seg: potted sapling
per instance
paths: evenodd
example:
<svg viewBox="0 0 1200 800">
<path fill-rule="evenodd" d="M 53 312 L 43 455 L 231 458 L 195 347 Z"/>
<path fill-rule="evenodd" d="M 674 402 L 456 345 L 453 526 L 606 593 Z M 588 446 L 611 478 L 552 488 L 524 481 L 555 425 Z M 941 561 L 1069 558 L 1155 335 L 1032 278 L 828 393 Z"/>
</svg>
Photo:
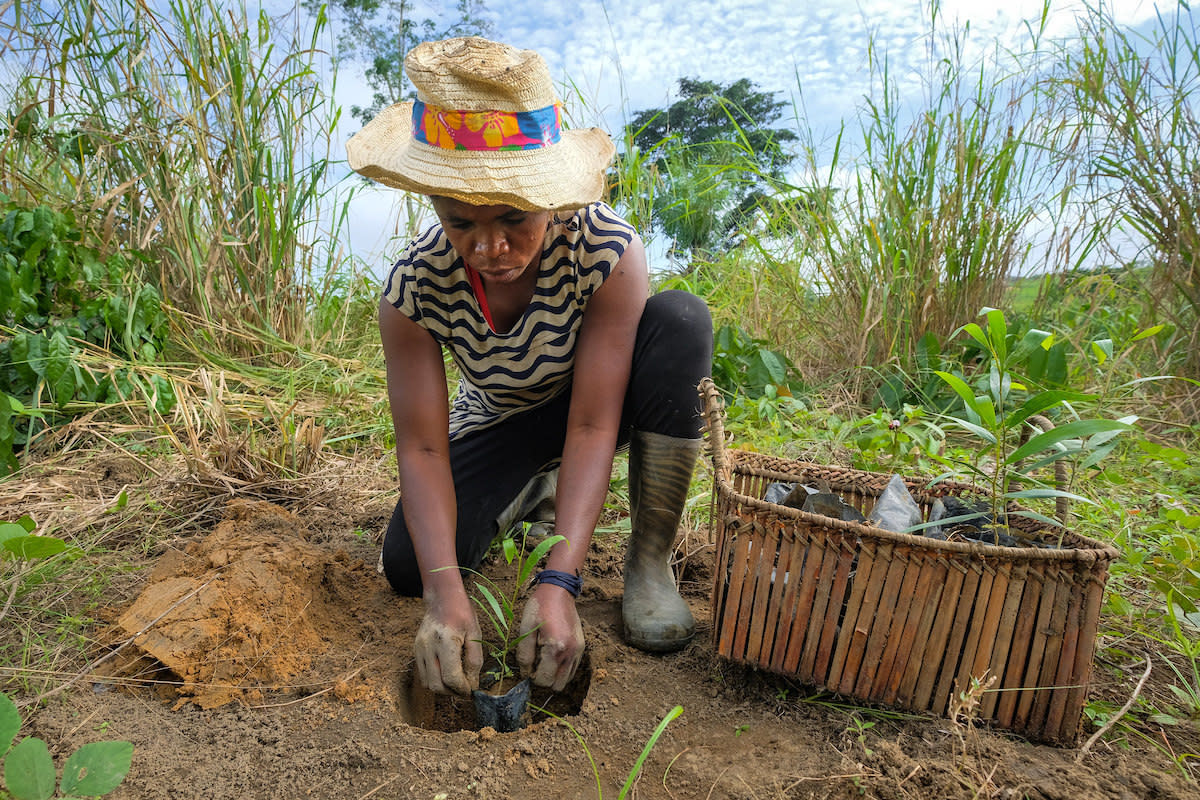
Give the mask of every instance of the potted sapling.
<svg viewBox="0 0 1200 800">
<path fill-rule="evenodd" d="M 480 677 L 480 687 L 472 694 L 479 727 L 491 727 L 500 732 L 511 732 L 523 726 L 531 689 L 530 679 L 520 677 L 515 658 L 517 646 L 533 630 L 520 634 L 516 611 L 519 597 L 539 562 L 555 544 L 566 539 L 560 535 L 547 536 L 526 554 L 525 547 L 529 524 L 522 522 L 520 543 L 510 534 L 501 540 L 501 552 L 507 564 L 516 566 L 516 574 L 511 586 L 505 589 L 479 572 L 471 569 L 476 578 L 472 599 L 480 610 L 490 630 L 480 641 L 485 653 L 484 667 Z"/>
<path fill-rule="evenodd" d="M 1066 519 L 1055 521 L 1030 510 L 1009 511 L 1009 501 L 1037 498 L 1091 502 L 1066 490 L 1064 486 L 1021 488 L 1034 481 L 1033 469 L 1080 457 L 1083 468 L 1093 466 L 1114 448 L 1116 435 L 1132 429 L 1136 416 L 1118 420 L 1077 418 L 1053 427 L 1043 415 L 1060 409 L 1069 412 L 1097 400 L 1096 395 L 1064 390 L 1035 390 L 1032 383 L 1016 377 L 1014 367 L 1034 360 L 1053 346 L 1053 334 L 1032 329 L 1018 341 L 1009 334 L 1002 311 L 984 308 L 985 325 L 971 323 L 959 328 L 981 347 L 988 360 L 988 372 L 974 387 L 959 376 L 942 370 L 935 373 L 963 401 L 965 415 L 946 418 L 975 438 L 979 444 L 971 463 L 964 464 L 989 484 L 989 516 L 984 527 L 993 529 L 983 541 L 998 544 L 1009 539 L 1008 514 L 1027 517 L 1052 526 L 1065 525 Z M 981 511 L 974 507 L 964 516 L 953 516 L 915 526 L 910 531 L 977 519 Z"/>
</svg>

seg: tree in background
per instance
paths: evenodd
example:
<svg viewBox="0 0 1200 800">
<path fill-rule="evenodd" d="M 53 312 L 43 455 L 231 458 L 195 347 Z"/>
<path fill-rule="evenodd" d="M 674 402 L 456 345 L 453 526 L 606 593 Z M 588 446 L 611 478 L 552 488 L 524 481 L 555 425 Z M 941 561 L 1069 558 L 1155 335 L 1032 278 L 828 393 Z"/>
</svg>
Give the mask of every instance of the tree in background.
<svg viewBox="0 0 1200 800">
<path fill-rule="evenodd" d="M 491 31 L 491 23 L 483 17 L 486 11 L 484 0 L 457 0 L 453 3 L 402 0 L 303 0 L 305 9 L 315 15 L 324 6 L 341 18 L 337 58 L 357 61 L 365 66 L 365 77 L 374 94 L 370 106 L 351 105 L 351 114 L 364 124 L 374 117 L 383 107 L 404 99 L 412 99 L 413 93 L 404 75 L 403 60 L 406 53 L 421 42 L 468 35 L 487 36 Z"/>
<path fill-rule="evenodd" d="M 799 138 L 792 129 L 773 127 L 789 104 L 775 99 L 774 93 L 759 91 L 755 83 L 745 78 L 726 85 L 692 78 L 679 79 L 679 98 L 666 109 L 656 108 L 638 112 L 626 127 L 627 152 L 621 158 L 638 160 L 656 173 L 662 189 L 655 194 L 651 214 L 653 224 L 673 239 L 672 253 L 686 263 L 688 272 L 697 259 L 705 257 L 718 248 L 732 246 L 739 230 L 767 196 L 782 185 L 785 171 L 795 157 L 786 146 Z"/>
</svg>

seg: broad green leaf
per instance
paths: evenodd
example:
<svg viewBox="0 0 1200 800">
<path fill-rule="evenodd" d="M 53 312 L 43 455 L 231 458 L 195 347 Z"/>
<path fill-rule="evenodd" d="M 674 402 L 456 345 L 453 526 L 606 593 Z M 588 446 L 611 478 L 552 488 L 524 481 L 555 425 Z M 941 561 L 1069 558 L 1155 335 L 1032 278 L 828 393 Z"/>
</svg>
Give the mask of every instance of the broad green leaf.
<svg viewBox="0 0 1200 800">
<path fill-rule="evenodd" d="M 1035 353 L 1043 352 L 1053 345 L 1054 338 L 1053 333 L 1037 329 L 1030 329 L 1024 334 L 1012 353 L 1013 359 L 1028 358 Z"/>
<path fill-rule="evenodd" d="M 60 787 L 62 793 L 86 796 L 96 796 L 106 794 L 118 786 L 130 770 L 133 751 L 132 743 L 124 741 L 105 741 L 85 744 L 69 757 L 65 763 Z"/>
<path fill-rule="evenodd" d="M 46 744 L 40 739 L 32 737 L 22 740 L 8 752 L 4 762 L 4 779 L 7 788 L 15 800 L 48 800 L 54 793 L 57 777 L 54 765 Z"/>
<path fill-rule="evenodd" d="M 1007 327 L 1003 313 L 999 309 L 985 309 L 987 321 L 987 336 L 991 343 L 991 351 L 1002 364 L 1007 358 Z"/>
<path fill-rule="evenodd" d="M 5 540 L 2 545 L 3 549 L 22 559 L 27 560 L 52 556 L 64 551 L 67 543 L 57 537 L 32 535 L 26 535 Z"/>
<path fill-rule="evenodd" d="M 15 704 L 7 694 L 0 693 L 0 756 L 7 752 L 19 732 L 21 725 L 21 720 L 19 712 Z"/>
<path fill-rule="evenodd" d="M 1112 441 L 1106 444 L 1096 445 L 1089 440 L 1088 455 L 1079 465 L 1079 469 L 1083 470 L 1087 470 L 1095 466 L 1110 455 L 1117 445 L 1117 441 Z M 1099 437 L 1093 437 L 1094 440 Z"/>
<path fill-rule="evenodd" d="M 1074 438 L 1081 438 L 1106 431 L 1121 430 L 1130 430 L 1133 426 L 1114 420 L 1077 420 L 1035 436 L 1011 453 L 1005 461 L 1006 465 L 1017 463 L 1025 458 L 1066 440 Z"/>
<path fill-rule="evenodd" d="M 995 418 L 994 409 L 989 399 L 977 397 L 973 389 L 957 376 L 951 373 L 943 371 L 935 371 L 936 375 L 944 381 L 963 401 L 966 407 L 973 412 L 989 427 L 994 426 Z"/>
<path fill-rule="evenodd" d="M 1134 609 L 1132 604 L 1129 600 L 1122 596 L 1116 593 L 1109 595 L 1106 603 L 1110 612 L 1121 617 L 1132 613 Z"/>
<path fill-rule="evenodd" d="M 975 323 L 969 323 L 963 326 L 961 330 L 965 332 L 982 346 L 986 352 L 991 352 L 990 344 L 981 327 Z"/>
<path fill-rule="evenodd" d="M 28 534 L 24 527 L 16 523 L 0 523 L 0 546 L 9 540 L 21 537 L 27 536 Z"/>
<path fill-rule="evenodd" d="M 1100 339 L 1091 341 L 1091 350 L 1099 365 L 1102 365 L 1113 356 L 1113 341 L 1110 339 Z"/>
<path fill-rule="evenodd" d="M 74 398 L 76 383 L 72 348 L 67 338 L 61 330 L 56 330 L 49 342 L 45 371 L 44 375 L 55 402 L 61 406 L 69 402 Z"/>
</svg>

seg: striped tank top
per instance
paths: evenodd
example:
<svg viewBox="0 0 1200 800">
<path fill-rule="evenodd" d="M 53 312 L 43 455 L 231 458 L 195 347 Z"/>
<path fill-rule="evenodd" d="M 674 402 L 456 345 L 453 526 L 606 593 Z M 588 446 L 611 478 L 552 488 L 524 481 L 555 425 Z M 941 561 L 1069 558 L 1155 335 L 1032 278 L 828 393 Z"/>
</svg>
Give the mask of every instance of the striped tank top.
<svg viewBox="0 0 1200 800">
<path fill-rule="evenodd" d="M 384 296 L 393 306 L 426 330 L 450 353 L 461 375 L 450 413 L 450 439 L 494 425 L 513 414 L 546 403 L 570 387 L 578 334 L 591 294 L 604 283 L 635 233 L 632 227 L 605 203 L 596 203 L 573 212 L 559 212 L 553 216 L 544 241 L 535 290 L 529 307 L 508 333 L 493 332 L 474 293 L 464 262 L 451 245 L 438 222 L 414 240 L 392 269 L 385 283 Z"/>
</svg>

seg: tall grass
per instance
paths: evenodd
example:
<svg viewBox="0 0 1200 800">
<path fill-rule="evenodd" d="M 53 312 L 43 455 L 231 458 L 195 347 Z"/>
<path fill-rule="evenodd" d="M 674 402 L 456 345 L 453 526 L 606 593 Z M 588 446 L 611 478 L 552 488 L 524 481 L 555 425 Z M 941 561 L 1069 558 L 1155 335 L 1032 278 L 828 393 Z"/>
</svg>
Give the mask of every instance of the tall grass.
<svg viewBox="0 0 1200 800">
<path fill-rule="evenodd" d="M 272 19 L 265 11 L 208 0 L 173 0 L 165 6 L 138 0 L 75 0 L 61 4 L 16 4 L 5 20 L 10 59 L 20 59 L 22 77 L 10 94 L 11 123 L 0 149 L 0 192 L 75 209 L 105 247 L 142 252 L 170 304 L 200 320 L 201 338 L 241 352 L 242 337 L 224 336 L 223 329 L 258 331 L 293 343 L 306 334 L 308 309 L 333 290 L 338 268 L 337 239 L 345 215 L 322 220 L 332 130 L 340 115 L 320 67 L 325 17 Z M 190 326 L 179 333 L 192 336 L 198 329 Z"/>
<path fill-rule="evenodd" d="M 939 35 L 935 12 L 928 46 L 942 50 L 925 77 L 926 101 L 914 109 L 904 103 L 886 55 L 869 47 L 876 91 L 863 102 L 855 128 L 844 125 L 829 153 L 807 136 L 802 169 L 811 182 L 809 190 L 777 199 L 757 249 L 772 274 L 780 277 L 795 303 L 793 359 L 828 375 L 862 365 L 913 364 L 919 340 L 929 332 L 943 338 L 985 305 L 1000 306 L 1008 278 L 1020 271 L 1035 238 L 1034 226 L 1049 189 L 1036 184 L 1045 159 L 1039 144 L 1039 118 L 1030 79 L 1018 71 L 997 77 L 993 66 L 965 61 L 965 34 L 958 30 Z"/>
<path fill-rule="evenodd" d="M 1166 368 L 1195 379 L 1200 377 L 1200 218 L 1196 209 L 1200 190 L 1200 119 L 1195 108 L 1200 85 L 1200 38 L 1193 18 L 1182 3 L 1173 12 L 1159 12 L 1152 28 L 1146 36 L 1116 25 L 1103 7 L 1092 8 L 1079 20 L 1079 46 L 1065 49 L 1047 88 L 1061 97 L 1075 123 L 1062 129 L 1056 144 L 1076 160 L 1089 200 L 1089 222 L 1110 259 L 1149 269 L 1128 270 L 1127 281 L 1140 284 L 1159 322 L 1172 324 L 1176 336 L 1166 349 L 1172 356 Z"/>
</svg>

